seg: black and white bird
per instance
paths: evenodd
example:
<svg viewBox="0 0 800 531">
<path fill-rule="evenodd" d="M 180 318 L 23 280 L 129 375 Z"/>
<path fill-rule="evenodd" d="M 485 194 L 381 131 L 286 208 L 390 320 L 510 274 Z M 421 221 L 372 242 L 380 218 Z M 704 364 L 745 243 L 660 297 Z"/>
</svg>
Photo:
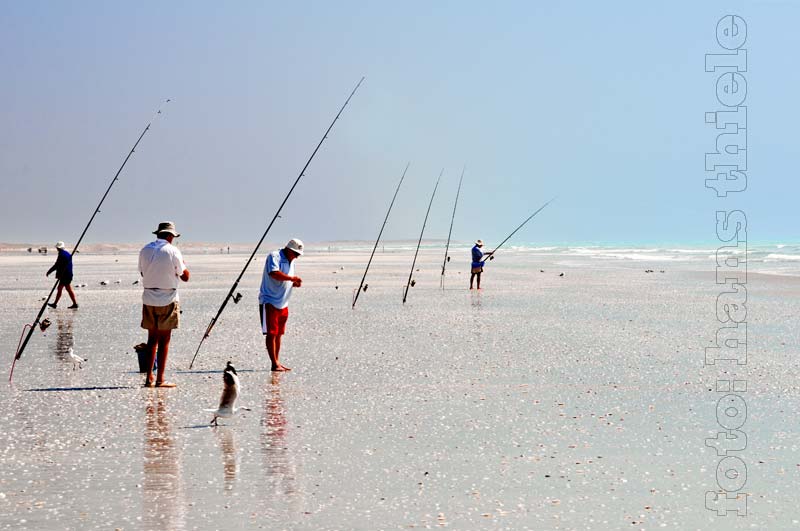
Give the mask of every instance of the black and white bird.
<svg viewBox="0 0 800 531">
<path fill-rule="evenodd" d="M 82 362 L 88 361 L 88 359 L 85 359 L 79 356 L 74 353 L 74 348 L 70 347 L 68 352 L 68 356 L 69 360 L 73 362 L 73 371 L 76 365 L 80 368 L 82 368 Z"/>
<path fill-rule="evenodd" d="M 237 372 L 229 360 L 223 373 L 224 388 L 220 400 L 219 405 L 217 409 L 205 409 L 205 411 L 212 412 L 214 416 L 210 424 L 213 426 L 218 426 L 218 418 L 227 418 L 231 417 L 240 409 L 249 411 L 249 408 L 237 408 L 236 404 L 241 388 Z"/>
</svg>

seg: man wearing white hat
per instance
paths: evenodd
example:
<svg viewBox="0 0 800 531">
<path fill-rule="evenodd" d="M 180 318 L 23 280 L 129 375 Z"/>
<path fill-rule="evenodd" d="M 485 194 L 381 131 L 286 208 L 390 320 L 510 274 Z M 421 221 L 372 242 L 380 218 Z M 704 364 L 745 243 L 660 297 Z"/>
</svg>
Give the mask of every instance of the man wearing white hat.
<svg viewBox="0 0 800 531">
<path fill-rule="evenodd" d="M 65 287 L 73 304 L 67 308 L 72 309 L 77 309 L 78 307 L 75 294 L 72 288 L 71 284 L 73 277 L 73 268 L 72 255 L 65 248 L 63 240 L 56 243 L 58 255 L 56 263 L 46 272 L 46 277 L 54 271 L 59 282 L 58 284 L 56 297 L 53 303 L 47 303 L 51 308 L 55 309 L 62 295 L 62 291 Z"/>
<path fill-rule="evenodd" d="M 178 291 L 179 280 L 186 282 L 189 278 L 189 272 L 185 265 L 180 250 L 172 244 L 173 239 L 180 236 L 173 222 L 161 222 L 154 233 L 158 239 L 144 246 L 139 255 L 139 268 L 144 289 L 141 327 L 148 330 L 147 348 L 149 355 L 148 370 L 145 387 L 176 387 L 174 383 L 164 381 L 164 376 L 172 330 L 179 327 L 180 313 Z M 156 359 L 158 353 L 157 376 L 153 380 L 153 366 Z"/>
<path fill-rule="evenodd" d="M 491 256 L 492 253 L 488 253 L 484 254 L 482 251 L 483 243 L 481 239 L 478 239 L 471 251 L 472 257 L 470 283 L 470 290 L 472 290 L 475 278 L 477 278 L 477 289 L 481 291 L 481 275 L 483 271 L 483 266 L 485 265 L 484 256 Z"/>
<path fill-rule="evenodd" d="M 294 238 L 289 241 L 283 249 L 277 250 L 269 254 L 265 264 L 259 296 L 259 312 L 262 330 L 265 337 L 266 347 L 270 358 L 272 371 L 279 372 L 291 370 L 280 363 L 279 357 L 280 353 L 282 336 L 285 332 L 288 315 L 288 303 L 293 287 L 301 287 L 302 279 L 294 275 L 294 260 L 303 254 L 304 246 L 301 240 Z"/>
</svg>

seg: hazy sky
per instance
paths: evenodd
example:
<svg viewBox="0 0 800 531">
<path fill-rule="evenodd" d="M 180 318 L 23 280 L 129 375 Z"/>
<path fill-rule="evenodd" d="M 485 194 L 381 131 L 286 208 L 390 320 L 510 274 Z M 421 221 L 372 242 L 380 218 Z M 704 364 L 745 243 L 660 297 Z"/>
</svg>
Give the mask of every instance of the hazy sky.
<svg viewBox="0 0 800 531">
<path fill-rule="evenodd" d="M 129 148 L 163 98 L 173 100 L 140 145 L 87 236 L 87 241 L 145 242 L 158 221 L 171 218 L 189 241 L 256 241 L 340 105 L 362 74 L 367 78 L 301 182 L 268 240 L 279 241 L 294 235 L 309 241 L 374 238 L 405 162 L 412 162 L 385 237 L 416 239 L 436 176 L 446 168 L 425 236 L 446 238 L 459 172 L 467 166 L 453 238 L 497 242 L 549 197 L 560 197 L 515 238 L 517 242 L 697 242 L 714 240 L 715 209 L 740 207 L 748 213 L 750 240 L 796 241 L 795 204 L 800 184 L 795 174 L 798 72 L 791 59 L 800 47 L 800 9 L 789 2 L 340 2 L 49 2 L 0 0 L 0 242 L 74 241 Z M 740 14 L 748 23 L 748 191 L 723 203 L 704 187 L 704 152 L 713 150 L 715 133 L 704 121 L 704 112 L 720 109 L 715 97 L 716 75 L 704 72 L 704 53 L 721 51 L 715 40 L 716 21 L 725 14 Z"/>
</svg>

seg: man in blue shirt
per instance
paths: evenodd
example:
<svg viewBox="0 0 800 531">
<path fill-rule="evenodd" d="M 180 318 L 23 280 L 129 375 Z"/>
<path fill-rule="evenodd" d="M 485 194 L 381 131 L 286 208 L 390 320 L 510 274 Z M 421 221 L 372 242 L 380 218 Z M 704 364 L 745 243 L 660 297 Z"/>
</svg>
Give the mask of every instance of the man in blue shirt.
<svg viewBox="0 0 800 531">
<path fill-rule="evenodd" d="M 265 336 L 266 346 L 271 362 L 271 371 L 280 372 L 291 370 L 280 363 L 279 359 L 282 336 L 285 332 L 288 315 L 288 303 L 293 287 L 301 287 L 302 279 L 294 275 L 294 260 L 303 254 L 303 242 L 298 239 L 291 239 L 284 248 L 273 252 L 268 255 L 265 264 L 259 296 L 259 310 L 262 332 Z"/>
<path fill-rule="evenodd" d="M 72 255 L 65 249 L 65 245 L 63 241 L 59 241 L 56 245 L 58 256 L 54 265 L 47 271 L 46 276 L 55 271 L 58 281 L 57 294 L 53 303 L 47 303 L 51 308 L 55 309 L 62 295 L 62 291 L 65 287 L 68 294 L 71 299 L 73 304 L 67 308 L 72 309 L 77 309 L 78 305 L 71 284 L 73 277 L 73 270 Z"/>
<path fill-rule="evenodd" d="M 483 243 L 481 239 L 478 239 L 471 251 L 472 257 L 470 283 L 470 290 L 472 290 L 475 278 L 477 278 L 477 289 L 481 290 L 481 274 L 483 271 L 483 266 L 485 265 L 484 256 L 488 256 L 491 257 L 492 253 L 488 253 L 484 254 L 481 249 L 483 247 Z"/>
</svg>

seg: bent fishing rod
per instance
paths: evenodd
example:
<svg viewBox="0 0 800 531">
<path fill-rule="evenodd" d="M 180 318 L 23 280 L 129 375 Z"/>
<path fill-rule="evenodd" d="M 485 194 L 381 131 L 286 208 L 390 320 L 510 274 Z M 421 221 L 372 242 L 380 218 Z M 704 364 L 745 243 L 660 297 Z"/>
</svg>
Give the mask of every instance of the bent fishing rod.
<svg viewBox="0 0 800 531">
<path fill-rule="evenodd" d="M 191 369 L 204 342 L 209 336 L 214 326 L 230 300 L 233 299 L 234 303 L 238 303 L 240 296 L 234 294 L 241 280 L 260 247 L 276 220 L 280 217 L 280 213 L 295 189 L 302 177 L 335 124 L 355 93 L 362 83 L 365 78 L 362 77 L 345 101 L 301 170 L 254 249 L 226 296 L 216 314 L 210 322 L 200 342 L 188 368 Z"/>
<path fill-rule="evenodd" d="M 444 170 L 442 169 L 436 182 L 428 207 L 424 220 L 417 247 L 415 253 L 406 288 L 405 289 L 402 303 L 405 304 L 409 288 L 411 286 L 414 269 L 424 232 L 427 221 L 436 192 L 437 189 Z"/>
<path fill-rule="evenodd" d="M 410 161 L 406 166 L 403 172 L 392 199 L 385 217 L 366 267 L 365 271 L 358 289 L 355 294 L 352 306 L 354 308 L 360 293 L 364 287 L 364 283 L 373 258 L 392 209 L 394 203 L 407 171 L 410 165 Z"/>
<path fill-rule="evenodd" d="M 461 187 L 465 170 L 465 166 L 464 166 L 460 177 L 458 186 L 457 193 L 454 204 L 450 227 L 446 247 L 445 254 L 443 262 L 441 274 L 440 281 L 441 288 L 444 289 L 444 282 L 446 265 L 448 261 L 449 243 L 450 245 L 452 231 Z"/>
<path fill-rule="evenodd" d="M 89 220 L 79 237 L 72 251 L 73 256 L 76 253 L 81 242 L 95 218 L 100 211 L 101 207 L 115 183 L 119 180 L 119 176 L 140 142 L 149 130 L 154 119 L 163 112 L 160 107 L 154 116 L 146 126 L 130 150 L 105 191 Z M 15 355 L 14 362 L 20 358 L 43 314 L 51 297 L 58 286 L 59 280 L 57 279 L 34 320 L 30 325 L 25 325 L 30 327 L 27 334 L 18 346 L 17 351 Z M 164 106 L 172 100 L 168 99 L 164 103 Z M 11 373 L 9 381 L 13 375 L 13 363 Z"/>
<path fill-rule="evenodd" d="M 493 260 L 495 254 L 502 246 L 504 244 L 518 231 L 541 211 L 553 201 L 557 198 L 554 197 L 545 203 L 523 222 L 507 237 L 492 251 L 486 254 L 490 256 L 489 260 Z"/>
</svg>

